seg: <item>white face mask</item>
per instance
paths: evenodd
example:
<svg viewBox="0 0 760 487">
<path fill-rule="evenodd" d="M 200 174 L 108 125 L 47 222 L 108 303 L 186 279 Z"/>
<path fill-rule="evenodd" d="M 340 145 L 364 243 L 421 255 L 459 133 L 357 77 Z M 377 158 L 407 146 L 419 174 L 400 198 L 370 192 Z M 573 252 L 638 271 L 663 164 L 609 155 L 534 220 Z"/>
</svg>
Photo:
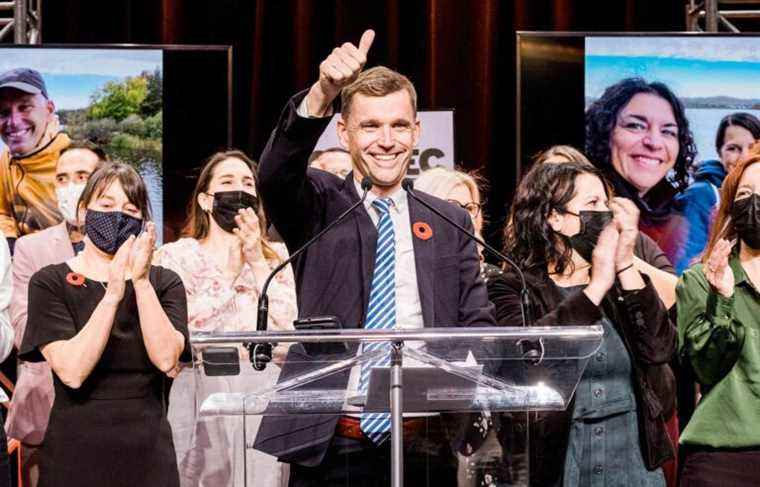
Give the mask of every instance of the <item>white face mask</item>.
<svg viewBox="0 0 760 487">
<path fill-rule="evenodd" d="M 71 183 L 66 186 L 56 188 L 56 193 L 58 201 L 58 208 L 66 221 L 67 222 L 72 225 L 77 225 L 77 204 L 84 189 L 86 183 Z"/>
</svg>

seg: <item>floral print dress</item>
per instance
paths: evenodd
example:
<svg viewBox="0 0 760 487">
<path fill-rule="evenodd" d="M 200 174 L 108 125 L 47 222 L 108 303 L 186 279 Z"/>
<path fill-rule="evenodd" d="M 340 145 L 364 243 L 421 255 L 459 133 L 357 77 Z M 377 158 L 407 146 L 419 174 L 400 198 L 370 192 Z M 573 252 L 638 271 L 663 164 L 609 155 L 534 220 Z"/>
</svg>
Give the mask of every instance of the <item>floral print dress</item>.
<svg viewBox="0 0 760 487">
<path fill-rule="evenodd" d="M 215 377 L 213 381 L 197 382 L 192 368 L 185 367 L 175 379 L 170 395 L 168 416 L 172 429 L 182 486 L 211 486 L 218 487 L 244 485 L 243 480 L 247 475 L 248 485 L 279 487 L 287 482 L 286 466 L 277 462 L 276 458 L 251 449 L 244 452 L 243 434 L 250 444 L 255 437 L 261 417 L 247 418 L 244 425 L 242 418 L 232 417 L 197 418 L 196 397 L 205 397 L 214 392 L 251 392 L 275 383 L 279 374 L 279 368 L 271 363 L 262 373 L 246 367 L 242 355 L 240 375 Z M 246 263 L 237 277 L 231 280 L 219 267 L 214 259 L 195 239 L 185 238 L 163 246 L 155 253 L 154 264 L 172 269 L 179 274 L 186 288 L 188 305 L 188 327 L 191 334 L 198 331 L 250 331 L 256 329 L 257 302 L 263 282 L 257 282 L 252 268 Z M 297 316 L 294 276 L 289 265 L 274 278 L 268 289 L 270 330 L 289 330 Z M 284 244 L 271 243 L 270 247 L 283 259 L 288 258 Z M 267 263 L 272 270 L 279 262 L 272 261 Z"/>
</svg>

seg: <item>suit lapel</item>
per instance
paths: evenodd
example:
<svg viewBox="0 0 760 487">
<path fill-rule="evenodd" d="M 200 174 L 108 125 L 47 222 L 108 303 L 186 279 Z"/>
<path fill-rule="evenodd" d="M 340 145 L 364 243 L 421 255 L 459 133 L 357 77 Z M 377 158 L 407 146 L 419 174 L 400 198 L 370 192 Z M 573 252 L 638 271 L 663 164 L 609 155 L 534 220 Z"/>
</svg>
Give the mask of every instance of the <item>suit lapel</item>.
<svg viewBox="0 0 760 487">
<path fill-rule="evenodd" d="M 70 242 L 67 227 L 65 222 L 63 222 L 53 227 L 55 229 L 51 236 L 52 244 L 50 247 L 55 254 L 61 254 L 59 255 L 55 255 L 56 260 L 65 261 L 75 256 L 73 248 Z"/>
<path fill-rule="evenodd" d="M 436 255 L 435 243 L 437 230 L 435 224 L 437 220 L 433 218 L 433 214 L 426 208 L 418 203 L 412 198 L 408 198 L 409 215 L 412 228 L 412 237 L 415 261 L 415 268 L 424 324 L 430 327 L 435 321 L 434 310 L 435 294 L 433 281 L 435 274 L 434 264 Z M 425 223 L 432 228 L 433 236 L 425 240 L 416 236 L 414 228 L 415 223 Z"/>
<path fill-rule="evenodd" d="M 377 240 L 377 230 L 365 208 L 359 207 L 354 210 L 352 216 L 358 238 L 359 246 L 359 258 L 361 262 L 360 274 L 363 306 L 361 323 L 357 323 L 356 326 L 363 325 L 366 315 L 370 292 L 371 278 L 374 268 L 374 263 Z M 353 181 L 353 173 L 349 173 L 346 177 L 343 189 L 348 198 L 349 204 L 353 204 L 360 199 L 356 191 Z"/>
</svg>

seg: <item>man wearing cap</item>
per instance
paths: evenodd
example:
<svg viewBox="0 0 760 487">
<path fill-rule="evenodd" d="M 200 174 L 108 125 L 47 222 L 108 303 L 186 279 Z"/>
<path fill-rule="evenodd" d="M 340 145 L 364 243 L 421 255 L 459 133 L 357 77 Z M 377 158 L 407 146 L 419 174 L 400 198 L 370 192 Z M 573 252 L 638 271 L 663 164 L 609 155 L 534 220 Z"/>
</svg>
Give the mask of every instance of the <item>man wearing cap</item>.
<svg viewBox="0 0 760 487">
<path fill-rule="evenodd" d="M 26 68 L 18 68 L 0 74 L 0 138 L 5 146 L 0 153 L 0 229 L 12 248 L 16 238 L 55 225 L 62 220 L 56 201 L 54 184 L 57 161 L 61 151 L 69 145 L 71 139 L 65 134 L 60 132 L 54 102 L 49 98 L 45 83 L 39 72 Z"/>
</svg>

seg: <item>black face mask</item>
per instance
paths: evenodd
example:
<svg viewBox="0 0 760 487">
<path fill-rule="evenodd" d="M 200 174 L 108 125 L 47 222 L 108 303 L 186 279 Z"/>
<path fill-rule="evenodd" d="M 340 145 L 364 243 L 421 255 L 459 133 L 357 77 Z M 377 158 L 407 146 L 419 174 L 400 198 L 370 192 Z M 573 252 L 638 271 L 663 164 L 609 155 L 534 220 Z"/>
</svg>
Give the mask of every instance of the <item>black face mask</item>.
<svg viewBox="0 0 760 487">
<path fill-rule="evenodd" d="M 143 220 L 118 211 L 104 212 L 93 210 L 87 210 L 85 221 L 85 233 L 96 247 L 107 254 L 114 255 L 121 246 L 132 235 L 137 236 L 141 231 L 143 227 Z"/>
<path fill-rule="evenodd" d="M 732 210 L 732 220 L 738 236 L 745 244 L 751 248 L 756 250 L 760 249 L 760 196 L 756 194 L 735 201 Z"/>
<path fill-rule="evenodd" d="M 238 226 L 234 219 L 240 209 L 252 208 L 254 212 L 258 212 L 259 202 L 257 197 L 244 191 L 217 191 L 213 196 L 214 198 L 212 212 L 212 216 L 215 222 L 225 231 L 231 233 Z"/>
<path fill-rule="evenodd" d="M 569 237 L 565 237 L 570 246 L 585 260 L 591 264 L 592 254 L 602 231 L 613 218 L 613 211 L 599 211 L 583 210 L 576 214 L 565 210 L 563 212 L 579 217 L 580 221 L 580 231 L 576 234 Z"/>
</svg>

